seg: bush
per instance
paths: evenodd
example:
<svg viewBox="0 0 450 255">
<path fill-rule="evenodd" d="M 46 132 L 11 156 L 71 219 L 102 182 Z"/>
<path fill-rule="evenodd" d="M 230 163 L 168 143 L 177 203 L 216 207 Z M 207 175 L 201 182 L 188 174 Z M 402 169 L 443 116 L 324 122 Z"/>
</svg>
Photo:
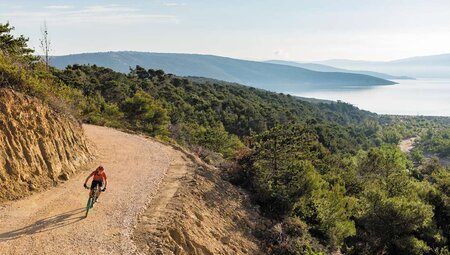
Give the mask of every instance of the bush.
<svg viewBox="0 0 450 255">
<path fill-rule="evenodd" d="M 209 155 L 211 155 L 215 152 L 221 154 L 224 158 L 229 159 L 233 158 L 239 150 L 243 148 L 243 144 L 237 136 L 229 134 L 222 125 L 207 128 L 198 124 L 192 123 L 187 123 L 183 124 L 179 124 L 170 128 L 176 140 L 194 149 L 201 157 L 205 158 Z"/>
<path fill-rule="evenodd" d="M 169 132 L 168 131 L 169 119 L 166 110 L 157 103 L 150 95 L 146 93 L 141 90 L 138 90 L 133 97 L 127 98 L 121 106 L 121 108 L 126 118 L 129 123 L 128 127 L 134 129 L 142 130 L 154 136 L 158 135 L 161 136 L 167 136 Z"/>
</svg>

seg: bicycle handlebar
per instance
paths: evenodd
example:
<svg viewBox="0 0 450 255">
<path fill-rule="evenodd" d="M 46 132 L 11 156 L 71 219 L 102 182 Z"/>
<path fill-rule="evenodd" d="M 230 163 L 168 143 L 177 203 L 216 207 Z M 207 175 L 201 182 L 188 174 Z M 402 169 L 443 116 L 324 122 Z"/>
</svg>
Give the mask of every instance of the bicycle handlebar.
<svg viewBox="0 0 450 255">
<path fill-rule="evenodd" d="M 102 192 L 105 192 L 106 191 L 106 187 L 100 188 L 99 186 L 98 190 Z M 86 189 L 90 189 L 92 187 L 90 187 L 85 184 L 83 185 Z"/>
</svg>

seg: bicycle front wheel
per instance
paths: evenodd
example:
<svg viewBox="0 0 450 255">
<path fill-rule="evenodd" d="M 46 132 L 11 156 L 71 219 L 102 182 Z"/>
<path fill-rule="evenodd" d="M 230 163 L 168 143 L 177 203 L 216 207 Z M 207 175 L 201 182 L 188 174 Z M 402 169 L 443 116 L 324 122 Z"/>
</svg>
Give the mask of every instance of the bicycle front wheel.
<svg viewBox="0 0 450 255">
<path fill-rule="evenodd" d="M 86 212 L 85 217 L 87 217 L 89 211 L 92 206 L 93 197 L 92 199 L 91 195 L 88 200 L 86 208 Z"/>
</svg>

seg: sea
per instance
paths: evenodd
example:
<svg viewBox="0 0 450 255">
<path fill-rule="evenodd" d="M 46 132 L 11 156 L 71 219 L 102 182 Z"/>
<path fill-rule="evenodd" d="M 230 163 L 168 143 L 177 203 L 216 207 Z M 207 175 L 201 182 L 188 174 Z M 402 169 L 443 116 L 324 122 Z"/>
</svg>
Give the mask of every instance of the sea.
<svg viewBox="0 0 450 255">
<path fill-rule="evenodd" d="M 289 93 L 297 96 L 338 101 L 338 100 L 349 103 L 359 108 L 380 114 L 401 115 L 426 116 L 450 116 L 450 79 L 416 79 L 414 80 L 393 80 L 399 84 L 384 86 L 380 86 L 364 87 L 366 86 L 338 89 L 313 91 L 293 93 Z"/>
</svg>

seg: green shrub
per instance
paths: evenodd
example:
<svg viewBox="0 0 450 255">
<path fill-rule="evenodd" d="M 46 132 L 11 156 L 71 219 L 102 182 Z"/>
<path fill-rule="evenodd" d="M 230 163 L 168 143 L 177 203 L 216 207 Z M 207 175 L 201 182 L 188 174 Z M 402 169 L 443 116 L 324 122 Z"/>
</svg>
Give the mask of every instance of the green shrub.
<svg viewBox="0 0 450 255">
<path fill-rule="evenodd" d="M 139 89 L 134 95 L 134 96 L 126 99 L 121 106 L 121 108 L 128 123 L 130 128 L 133 128 L 144 131 L 154 136 L 158 135 L 163 136 L 168 135 L 168 129 L 169 119 L 166 110 L 157 103 L 150 95 L 146 93 Z"/>
</svg>

